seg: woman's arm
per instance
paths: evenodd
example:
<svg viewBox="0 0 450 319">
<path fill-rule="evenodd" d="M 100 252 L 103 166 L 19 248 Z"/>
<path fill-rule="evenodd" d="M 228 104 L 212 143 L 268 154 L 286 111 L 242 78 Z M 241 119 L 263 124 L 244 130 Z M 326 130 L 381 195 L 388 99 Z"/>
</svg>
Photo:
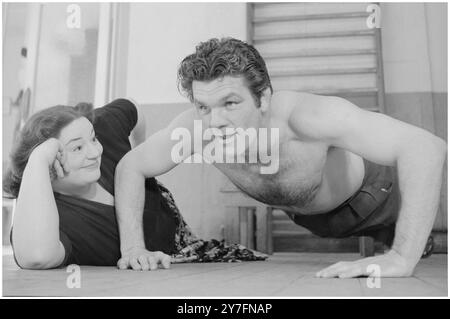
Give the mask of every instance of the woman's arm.
<svg viewBox="0 0 450 319">
<path fill-rule="evenodd" d="M 62 152 L 62 148 L 60 142 L 56 139 L 52 138 L 44 142 L 34 149 L 30 156 L 26 167 L 23 173 L 20 189 L 14 214 L 12 241 L 13 241 L 15 257 L 19 265 L 24 268 L 31 269 L 45 269 L 57 267 L 63 262 L 65 255 L 65 250 L 59 238 L 59 218 L 56 204 L 52 189 L 49 171 L 50 167 L 54 166 L 58 176 L 64 175 L 60 162 L 64 163 L 58 152 Z"/>
</svg>

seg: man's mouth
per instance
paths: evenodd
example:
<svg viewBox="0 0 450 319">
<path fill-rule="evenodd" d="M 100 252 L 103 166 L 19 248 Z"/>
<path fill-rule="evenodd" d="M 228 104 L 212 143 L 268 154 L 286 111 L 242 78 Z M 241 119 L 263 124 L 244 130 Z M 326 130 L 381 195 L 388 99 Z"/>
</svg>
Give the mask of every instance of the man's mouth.
<svg viewBox="0 0 450 319">
<path fill-rule="evenodd" d="M 234 134 L 227 135 L 223 135 L 222 138 L 223 139 L 225 140 L 230 138 L 237 134 L 238 133 L 232 133 Z"/>
<path fill-rule="evenodd" d="M 233 139 L 233 138 L 237 133 L 236 131 L 235 133 L 227 135 L 216 135 L 216 138 L 221 142 L 225 144 L 226 144 L 230 143 Z"/>
</svg>

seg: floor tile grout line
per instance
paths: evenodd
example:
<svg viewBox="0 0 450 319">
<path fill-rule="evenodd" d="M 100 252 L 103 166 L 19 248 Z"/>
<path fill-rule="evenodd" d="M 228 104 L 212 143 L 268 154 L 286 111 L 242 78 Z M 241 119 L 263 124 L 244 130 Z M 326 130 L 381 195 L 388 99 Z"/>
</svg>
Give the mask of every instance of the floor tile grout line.
<svg viewBox="0 0 450 319">
<path fill-rule="evenodd" d="M 155 283 L 160 282 L 166 280 L 175 280 L 192 276 L 198 275 L 204 273 L 210 273 L 223 270 L 235 268 L 239 267 L 241 263 L 236 263 L 236 265 L 234 265 L 228 268 L 224 267 L 222 267 L 218 269 L 209 270 L 205 271 L 201 271 L 184 275 L 166 277 L 153 280 L 150 282 Z M 119 289 L 132 287 L 136 285 L 135 282 L 134 284 L 130 284 L 121 286 L 120 287 Z M 102 291 L 106 290 L 104 288 L 96 289 L 94 287 L 93 291 Z"/>
<path fill-rule="evenodd" d="M 229 281 L 233 281 L 243 277 L 245 277 L 248 275 L 239 275 L 241 276 L 233 277 L 234 278 L 227 280 Z M 259 274 L 267 271 L 267 269 L 265 269 L 263 270 L 256 272 Z M 128 288 L 132 286 L 128 285 L 127 286 L 123 286 L 120 288 Z M 104 290 L 105 289 L 101 289 L 96 292 L 100 292 Z M 159 280 L 155 280 L 155 282 L 163 280 L 163 279 Z M 191 274 L 194 275 L 200 274 L 198 273 L 196 274 Z M 217 269 L 220 270 L 224 269 L 223 268 L 221 269 Z M 231 268 L 235 268 L 237 267 L 233 267 Z M 178 277 L 178 278 L 182 278 L 182 277 Z M 186 276 L 183 277 L 184 279 Z M 218 271 L 217 270 L 213 270 L 216 271 Z M 210 272 L 212 272 L 211 270 Z"/>
<path fill-rule="evenodd" d="M 423 278 L 417 277 L 415 276 L 417 275 L 413 275 L 412 278 L 414 278 L 422 282 L 426 283 L 426 284 L 443 291 L 447 290 L 446 292 L 448 295 L 448 286 L 447 288 L 447 289 L 446 289 L 442 287 L 440 287 L 435 284 L 425 280 Z"/>
<path fill-rule="evenodd" d="M 186 278 L 193 276 L 199 275 L 205 273 L 211 273 L 217 271 L 225 270 L 225 268 L 219 268 L 221 269 L 208 270 L 210 271 L 202 272 L 197 272 L 192 274 L 188 274 L 179 276 L 176 276 L 168 278 L 164 278 L 153 280 L 150 282 L 148 283 L 155 283 L 169 279 L 170 280 L 174 280 Z M 134 286 L 137 284 L 130 284 L 128 285 L 122 286 L 119 288 L 129 288 Z M 240 265 L 236 265 L 227 269 L 237 268 Z M 230 280 L 234 280 L 238 278 L 244 277 L 245 275 L 243 276 L 239 276 L 232 279 Z M 100 290 L 96 290 L 99 291 L 103 291 L 106 289 L 101 288 Z"/>
<path fill-rule="evenodd" d="M 272 267 L 268 267 L 265 269 L 263 269 L 257 272 L 251 274 L 250 277 L 253 277 L 255 275 L 259 275 L 265 272 L 269 272 L 274 268 Z M 230 281 L 233 280 L 238 279 L 242 277 L 248 276 L 249 275 L 244 275 L 230 280 Z"/>
<path fill-rule="evenodd" d="M 295 282 L 301 279 L 306 277 L 306 274 L 302 274 L 285 286 L 281 288 L 279 288 L 272 292 L 272 296 L 273 296 L 280 291 L 284 290 L 290 286 L 292 286 L 294 283 Z M 320 261 L 319 260 L 318 264 L 318 266 L 319 264 L 321 269 L 324 263 L 325 265 L 325 262 L 324 261 Z"/>
<path fill-rule="evenodd" d="M 270 295 L 273 296 L 274 296 L 279 292 L 288 288 L 288 287 L 293 285 L 294 283 L 295 282 L 307 276 L 305 274 L 301 274 L 303 275 L 300 275 L 284 286 L 284 287 L 276 289 L 277 290 L 272 291 Z"/>
<path fill-rule="evenodd" d="M 368 297 L 368 296 L 365 291 L 365 289 L 362 283 L 362 282 L 364 279 L 367 283 L 366 279 L 367 281 L 367 278 L 357 278 L 358 280 L 361 291 L 361 297 Z"/>
</svg>

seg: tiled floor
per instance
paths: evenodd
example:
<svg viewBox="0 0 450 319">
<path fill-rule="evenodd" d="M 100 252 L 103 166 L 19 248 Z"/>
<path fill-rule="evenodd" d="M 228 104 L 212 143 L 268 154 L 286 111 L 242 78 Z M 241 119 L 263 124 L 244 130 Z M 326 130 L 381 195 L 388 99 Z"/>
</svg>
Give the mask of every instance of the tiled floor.
<svg viewBox="0 0 450 319">
<path fill-rule="evenodd" d="M 170 270 L 161 270 L 150 272 L 120 271 L 113 267 L 81 267 L 81 287 L 69 289 L 66 284 L 70 274 L 64 269 L 39 271 L 21 270 L 15 264 L 11 255 L 3 255 L 3 296 L 10 296 L 198 296 L 202 297 L 221 296 L 314 296 L 328 297 L 343 296 L 366 297 L 377 296 L 447 296 L 447 255 L 434 255 L 421 261 L 417 267 L 414 276 L 410 278 L 381 278 L 381 288 L 368 288 L 367 278 L 347 279 L 320 279 L 314 277 L 315 272 L 340 260 L 353 260 L 360 257 L 355 254 L 278 253 L 271 256 L 267 261 L 234 263 L 186 264 L 173 264 Z"/>
</svg>

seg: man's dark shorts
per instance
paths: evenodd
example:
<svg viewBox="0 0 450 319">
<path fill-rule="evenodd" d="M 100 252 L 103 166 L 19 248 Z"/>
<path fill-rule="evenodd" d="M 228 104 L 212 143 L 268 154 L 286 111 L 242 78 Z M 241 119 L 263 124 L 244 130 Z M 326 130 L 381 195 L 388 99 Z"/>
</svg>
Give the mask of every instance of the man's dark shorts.
<svg viewBox="0 0 450 319">
<path fill-rule="evenodd" d="M 393 240 L 395 232 L 395 225 L 398 215 L 400 196 L 395 168 L 383 166 L 364 160 L 365 170 L 365 174 L 362 185 L 356 193 L 337 208 L 327 213 L 314 215 L 296 215 L 288 214 L 296 223 L 308 229 L 313 233 L 322 237 L 329 237 L 340 238 L 352 236 L 370 236 L 390 246 Z"/>
</svg>

